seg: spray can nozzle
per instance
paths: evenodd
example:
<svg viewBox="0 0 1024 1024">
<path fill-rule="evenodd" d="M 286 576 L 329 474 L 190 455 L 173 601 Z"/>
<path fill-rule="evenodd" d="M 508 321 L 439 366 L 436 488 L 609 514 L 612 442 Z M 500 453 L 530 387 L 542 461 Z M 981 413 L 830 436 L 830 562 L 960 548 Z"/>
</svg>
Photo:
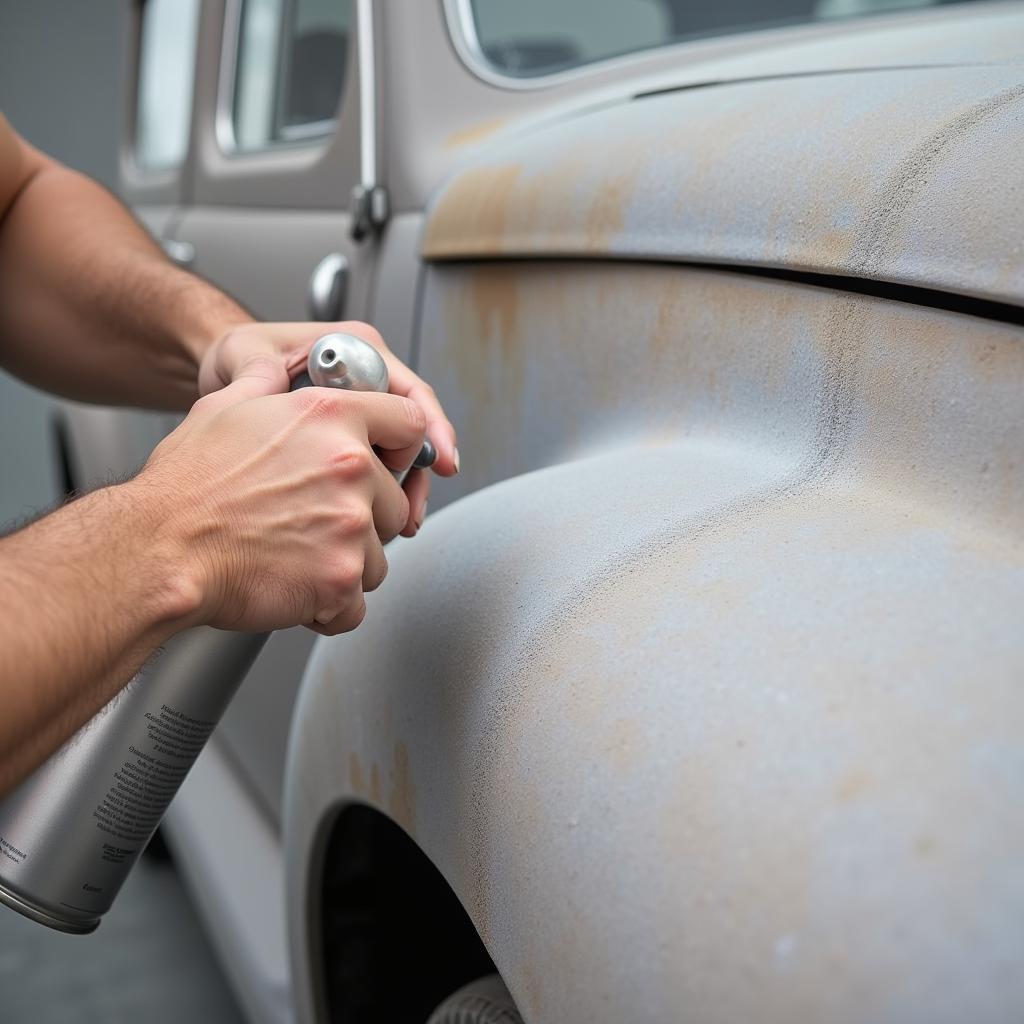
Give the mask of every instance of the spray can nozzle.
<svg viewBox="0 0 1024 1024">
<path fill-rule="evenodd" d="M 349 390 L 385 393 L 389 387 L 389 375 L 384 359 L 376 349 L 363 339 L 351 334 L 336 332 L 319 337 L 308 354 L 306 371 L 293 380 L 292 389 L 309 386 L 323 386 Z M 429 439 L 425 439 L 421 450 L 410 468 L 424 469 L 430 467 L 436 459 L 436 450 Z"/>
</svg>

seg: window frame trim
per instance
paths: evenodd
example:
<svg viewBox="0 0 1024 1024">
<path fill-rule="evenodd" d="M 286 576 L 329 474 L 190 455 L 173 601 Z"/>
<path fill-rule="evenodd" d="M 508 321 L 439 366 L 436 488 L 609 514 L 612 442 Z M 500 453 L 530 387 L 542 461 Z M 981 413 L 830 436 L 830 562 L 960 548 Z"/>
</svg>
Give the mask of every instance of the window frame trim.
<svg viewBox="0 0 1024 1024">
<path fill-rule="evenodd" d="M 201 2 L 196 3 L 195 41 L 193 46 L 190 79 L 191 98 L 189 104 L 185 147 L 180 160 L 168 165 L 148 165 L 140 160 L 139 148 L 140 128 L 140 93 L 143 71 L 143 41 L 146 0 L 136 0 L 129 34 L 129 53 L 128 80 L 134 86 L 127 90 L 128 122 L 127 138 L 121 153 L 121 174 L 129 186 L 136 189 L 179 189 L 191 156 L 193 130 L 195 115 L 195 94 L 198 69 L 202 8 Z"/>
<path fill-rule="evenodd" d="M 229 159 L 242 159 L 298 150 L 314 151 L 327 148 L 340 123 L 340 116 L 282 128 L 282 138 L 273 140 L 260 147 L 240 147 L 235 131 L 234 107 L 244 0 L 225 0 L 224 25 L 218 74 L 217 95 L 214 116 L 214 136 L 220 154 Z M 274 118 L 278 118 L 280 75 L 275 79 Z M 352 59 L 352 39 L 347 40 L 348 59 Z M 339 98 L 339 105 L 345 102 L 343 93 Z"/>
<path fill-rule="evenodd" d="M 442 0 L 449 37 L 456 52 L 465 67 L 477 78 L 487 84 L 506 90 L 524 92 L 538 90 L 576 81 L 590 76 L 596 71 L 633 61 L 639 54 L 658 51 L 685 41 L 677 40 L 639 51 L 613 55 L 561 70 L 533 76 L 512 76 L 497 70 L 484 54 L 472 10 L 472 0 Z"/>
</svg>

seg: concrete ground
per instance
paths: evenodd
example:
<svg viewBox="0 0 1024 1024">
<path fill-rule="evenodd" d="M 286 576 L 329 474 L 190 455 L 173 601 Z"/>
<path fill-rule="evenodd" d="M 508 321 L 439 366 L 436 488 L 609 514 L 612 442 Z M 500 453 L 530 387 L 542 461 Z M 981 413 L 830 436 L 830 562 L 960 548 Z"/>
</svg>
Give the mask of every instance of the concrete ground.
<svg viewBox="0 0 1024 1024">
<path fill-rule="evenodd" d="M 184 1020 L 204 1024 L 242 1024 L 243 1018 L 219 970 L 172 863 L 145 858 L 134 868 L 114 906 L 91 936 L 69 936 L 47 929 L 0 905 L 0 1021 L 9 1024 L 178 1024 Z"/>
</svg>

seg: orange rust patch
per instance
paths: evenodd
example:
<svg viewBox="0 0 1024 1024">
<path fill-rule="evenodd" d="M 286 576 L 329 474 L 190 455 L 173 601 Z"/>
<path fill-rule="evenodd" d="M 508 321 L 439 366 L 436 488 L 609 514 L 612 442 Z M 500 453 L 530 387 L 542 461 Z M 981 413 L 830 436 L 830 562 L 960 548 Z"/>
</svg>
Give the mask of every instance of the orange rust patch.
<svg viewBox="0 0 1024 1024">
<path fill-rule="evenodd" d="M 474 274 L 469 290 L 469 297 L 475 312 L 475 338 L 477 342 L 492 339 L 497 342 L 506 364 L 518 338 L 519 304 L 519 290 L 516 275 L 509 273 L 502 268 L 487 267 Z"/>
<path fill-rule="evenodd" d="M 415 790 L 410 773 L 408 752 L 404 742 L 397 741 L 394 748 L 394 761 L 392 771 L 392 786 L 388 803 L 388 809 L 394 820 L 412 835 L 415 816 Z"/>
<path fill-rule="evenodd" d="M 505 233 L 510 200 L 522 175 L 522 166 L 513 164 L 494 167 L 475 168 L 464 173 L 446 190 L 429 220 L 423 248 L 424 257 L 433 258 L 456 255 L 463 250 L 463 240 L 472 240 L 475 249 L 485 242 L 498 248 Z"/>
<path fill-rule="evenodd" d="M 495 134 L 507 122 L 507 118 L 500 117 L 480 122 L 465 128 L 453 132 L 446 137 L 444 143 L 445 148 L 456 148 L 478 142 Z"/>
</svg>

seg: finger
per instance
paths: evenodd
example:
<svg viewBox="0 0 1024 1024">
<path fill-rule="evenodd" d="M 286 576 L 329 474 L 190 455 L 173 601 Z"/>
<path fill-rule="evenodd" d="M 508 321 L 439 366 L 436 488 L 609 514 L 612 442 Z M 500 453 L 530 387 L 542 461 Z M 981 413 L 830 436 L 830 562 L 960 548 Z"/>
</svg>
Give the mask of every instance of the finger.
<svg viewBox="0 0 1024 1024">
<path fill-rule="evenodd" d="M 376 533 L 382 543 L 387 543 L 405 529 L 410 519 L 410 509 L 408 499 L 405 492 L 391 473 L 380 461 L 376 459 L 376 471 L 374 483 L 374 495 L 372 509 Z"/>
<path fill-rule="evenodd" d="M 446 416 L 432 388 L 399 361 L 394 360 L 394 369 L 389 365 L 391 393 L 402 396 L 414 402 L 423 410 L 426 417 L 425 432 L 436 448 L 438 455 L 432 470 L 443 476 L 452 476 L 459 471 L 459 459 L 454 428 Z"/>
<path fill-rule="evenodd" d="M 288 359 L 273 343 L 271 339 L 249 329 L 245 332 L 230 332 L 209 351 L 200 364 L 198 382 L 200 394 L 205 395 L 221 389 L 240 377 L 253 375 L 254 366 L 257 376 L 267 377 L 272 373 L 278 391 L 287 389 L 287 385 L 281 388 L 282 380 L 280 370 L 288 375 Z"/>
<path fill-rule="evenodd" d="M 317 389 L 331 395 L 341 417 L 350 417 L 354 410 L 358 410 L 364 421 L 369 443 L 381 449 L 381 458 L 396 468 L 405 468 L 412 464 L 422 445 L 425 429 L 425 417 L 421 408 L 411 401 L 394 395 Z"/>
<path fill-rule="evenodd" d="M 383 357 L 389 373 L 389 393 L 412 400 L 422 409 L 426 417 L 425 432 L 437 449 L 438 457 L 432 468 L 442 476 L 451 476 L 459 471 L 459 458 L 454 427 L 448 419 L 432 388 L 421 378 L 393 354 L 380 334 L 368 324 L 357 322 L 345 322 L 337 325 L 337 329 L 358 336 L 376 348 Z"/>
<path fill-rule="evenodd" d="M 323 636 L 333 636 L 353 630 L 362 622 L 366 612 L 365 597 L 360 592 L 352 601 L 336 614 L 328 622 L 321 622 L 316 619 L 307 624 L 307 628 Z M 325 618 L 327 613 L 323 613 Z"/>
<path fill-rule="evenodd" d="M 290 379 L 288 361 L 282 354 L 270 352 L 252 352 L 245 357 L 232 372 L 230 380 L 232 384 L 244 382 L 250 398 L 287 392 L 290 385 Z"/>
<path fill-rule="evenodd" d="M 377 536 L 373 535 L 369 538 L 366 546 L 362 587 L 364 593 L 368 593 L 377 589 L 387 576 L 388 564 L 382 544 Z"/>
<path fill-rule="evenodd" d="M 246 400 L 277 394 L 288 389 L 288 376 L 284 365 L 277 356 L 263 353 L 252 355 L 240 370 L 238 376 L 228 384 L 220 389 L 209 392 L 196 403 L 195 408 L 216 412 Z"/>
<path fill-rule="evenodd" d="M 430 474 L 422 470 L 413 470 L 406 479 L 403 486 L 409 503 L 409 517 L 405 527 L 400 534 L 405 537 L 414 537 L 421 527 L 426 514 L 427 502 L 430 489 Z"/>
</svg>

